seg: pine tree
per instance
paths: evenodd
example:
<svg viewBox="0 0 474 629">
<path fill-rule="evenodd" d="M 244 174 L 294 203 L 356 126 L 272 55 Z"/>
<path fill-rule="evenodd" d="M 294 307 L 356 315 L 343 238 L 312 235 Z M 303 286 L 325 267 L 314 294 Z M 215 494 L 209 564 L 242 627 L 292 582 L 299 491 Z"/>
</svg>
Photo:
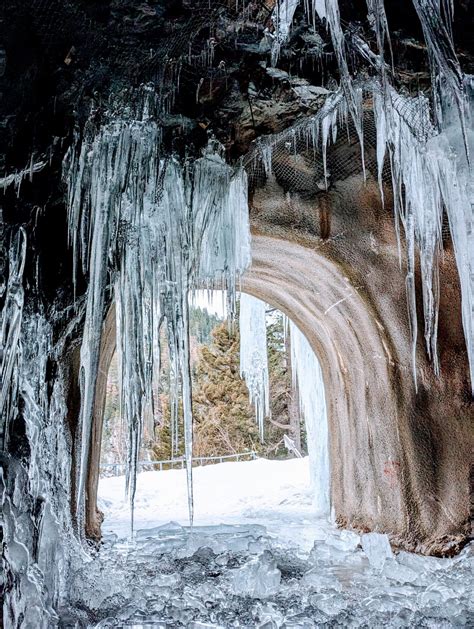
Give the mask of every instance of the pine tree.
<svg viewBox="0 0 474 629">
<path fill-rule="evenodd" d="M 195 427 L 194 443 L 196 456 L 211 456 L 260 449 L 258 433 L 246 386 L 239 374 L 239 336 L 237 330 L 230 330 L 226 321 L 213 328 L 211 345 L 202 347 L 200 351 L 200 359 L 196 367 L 193 399 L 194 403 Z"/>
<path fill-rule="evenodd" d="M 245 383 L 240 377 L 239 334 L 237 324 L 230 328 L 229 324 L 199 308 L 192 308 L 192 348 L 194 436 L 194 457 L 219 456 L 253 450 L 271 458 L 284 457 L 288 454 L 283 441 L 284 434 L 288 434 L 299 448 L 302 441 L 304 450 L 304 431 L 301 426 L 296 394 L 292 390 L 288 348 L 284 338 L 282 316 L 276 315 L 267 328 L 271 417 L 265 421 L 265 444 L 260 443 L 254 412 Z M 155 409 L 154 435 L 148 435 L 141 458 L 148 459 L 145 447 L 155 461 L 173 459 L 171 449 L 170 394 L 168 385 L 169 365 L 166 349 L 166 342 L 163 337 L 163 370 L 159 391 L 154 391 Z M 115 362 L 110 374 L 112 396 L 108 394 L 103 451 L 113 452 L 113 458 L 117 460 L 117 438 L 121 432 L 118 414 L 117 379 Z M 182 412 L 179 408 L 179 448 L 175 456 L 182 456 L 184 449 Z"/>
</svg>

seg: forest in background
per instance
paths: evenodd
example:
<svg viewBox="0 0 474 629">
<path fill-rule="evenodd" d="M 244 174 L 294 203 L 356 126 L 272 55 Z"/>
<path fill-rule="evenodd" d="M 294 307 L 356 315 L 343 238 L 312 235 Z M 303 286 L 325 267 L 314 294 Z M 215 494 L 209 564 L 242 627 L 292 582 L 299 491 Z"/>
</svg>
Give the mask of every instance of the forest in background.
<svg viewBox="0 0 474 629">
<path fill-rule="evenodd" d="M 283 440 L 285 433 L 293 440 L 297 448 L 305 454 L 306 449 L 304 423 L 301 418 L 296 391 L 292 390 L 289 340 L 284 331 L 283 314 L 273 309 L 267 309 L 267 345 L 268 353 L 271 415 L 265 421 L 265 441 L 261 444 L 253 410 L 245 382 L 240 378 L 239 349 L 240 342 L 238 320 L 232 324 L 197 306 L 190 306 L 191 357 L 193 381 L 194 457 L 220 456 L 251 451 L 268 458 L 284 458 L 289 455 Z M 162 373 L 159 385 L 153 392 L 154 407 L 152 420 L 147 423 L 140 460 L 167 460 L 172 459 L 170 417 L 169 368 L 165 342 L 163 342 Z M 120 418 L 118 361 L 115 354 L 109 370 L 101 455 L 101 464 L 124 463 L 126 459 L 126 437 Z M 183 456 L 184 439 L 180 438 L 180 448 L 175 456 Z M 182 419 L 178 427 L 182 438 Z"/>
</svg>

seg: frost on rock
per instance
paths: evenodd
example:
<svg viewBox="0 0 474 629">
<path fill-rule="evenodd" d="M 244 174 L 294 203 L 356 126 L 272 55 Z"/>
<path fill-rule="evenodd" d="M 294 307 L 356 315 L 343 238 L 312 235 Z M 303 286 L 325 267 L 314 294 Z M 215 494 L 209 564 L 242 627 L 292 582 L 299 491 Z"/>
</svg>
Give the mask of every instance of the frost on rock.
<svg viewBox="0 0 474 629">
<path fill-rule="evenodd" d="M 65 176 L 68 186 L 70 240 L 73 247 L 75 270 L 80 260 L 89 280 L 84 337 L 81 349 L 81 419 L 82 441 L 80 464 L 78 513 L 82 514 L 102 325 L 109 277 L 113 281 L 117 323 L 117 345 L 120 369 L 121 393 L 121 413 L 128 427 L 127 488 L 132 510 L 136 483 L 136 470 L 143 427 L 143 417 L 152 415 L 152 382 L 160 372 L 160 328 L 165 325 L 169 347 L 172 397 L 172 429 L 175 446 L 177 437 L 178 398 L 182 401 L 190 515 L 192 522 L 192 411 L 191 378 L 189 362 L 188 292 L 197 285 L 210 287 L 224 284 L 228 290 L 228 304 L 231 315 L 234 307 L 236 278 L 250 263 L 250 243 L 247 200 L 247 179 L 244 170 L 230 168 L 221 156 L 221 146 L 212 140 L 200 159 L 183 164 L 173 157 L 165 158 L 160 154 L 161 129 L 147 116 L 145 106 L 141 119 L 112 119 L 99 129 L 85 128 L 84 139 L 71 149 L 65 159 Z"/>
<path fill-rule="evenodd" d="M 248 294 L 241 293 L 239 322 L 240 332 L 240 374 L 245 380 L 249 392 L 250 400 L 254 406 L 261 441 L 264 441 L 264 419 L 270 414 L 269 393 L 269 382 L 266 325 L 266 306 L 264 302 Z"/>
<path fill-rule="evenodd" d="M 321 367 L 318 360 L 306 338 L 294 323 L 290 321 L 290 330 L 291 360 L 293 383 L 294 387 L 298 386 L 299 400 L 306 427 L 308 451 L 310 462 L 310 472 L 316 510 L 319 514 L 328 514 L 330 509 L 329 487 L 330 481 L 328 443 L 328 433 L 327 414 L 324 385 Z"/>
</svg>

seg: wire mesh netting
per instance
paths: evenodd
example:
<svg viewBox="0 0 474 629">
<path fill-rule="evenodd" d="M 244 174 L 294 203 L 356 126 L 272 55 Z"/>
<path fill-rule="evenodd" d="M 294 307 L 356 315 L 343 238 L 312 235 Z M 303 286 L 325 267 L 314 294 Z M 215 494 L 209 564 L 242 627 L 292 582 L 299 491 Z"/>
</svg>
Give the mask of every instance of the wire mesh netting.
<svg viewBox="0 0 474 629">
<path fill-rule="evenodd" d="M 175 107 L 176 95 L 183 91 L 188 98 L 194 94 L 197 101 L 200 89 L 209 89 L 208 79 L 217 80 L 227 76 L 226 64 L 219 61 L 221 48 L 239 45 L 242 49 L 256 47 L 265 29 L 271 23 L 272 3 L 252 0 L 183 0 L 176 18 L 160 13 L 159 3 L 134 4 L 127 0 L 113 0 L 108 7 L 108 18 L 103 20 L 103 28 L 95 27 L 90 30 L 88 44 L 98 59 L 108 53 L 113 37 L 120 36 L 120 57 L 114 61 L 137 84 L 150 81 L 155 83 L 159 97 L 161 112 L 180 113 Z M 359 138 L 353 123 L 348 117 L 340 121 L 337 135 L 328 144 L 326 169 L 323 164 L 320 138 L 314 132 L 324 113 L 303 117 L 282 132 L 259 139 L 243 159 L 243 164 L 248 171 L 251 187 L 257 187 L 266 180 L 270 169 L 284 190 L 310 196 L 334 182 L 361 173 L 364 165 L 367 172 L 377 175 L 375 126 L 368 95 L 363 116 L 364 146 L 363 161 Z M 59 0 L 31 0 L 28 6 L 35 29 L 45 47 L 57 45 L 58 35 L 68 23 L 75 22 L 83 29 L 91 20 L 90 7 L 84 2 L 63 2 Z M 401 116 L 406 118 L 415 137 L 425 140 L 433 135 L 429 100 L 419 97 L 419 106 L 413 107 L 412 99 L 396 97 L 393 104 Z M 108 35 L 107 25 L 111 19 L 121 26 L 113 36 Z M 157 28 L 156 24 L 162 24 L 151 48 L 148 30 Z M 390 170 L 386 163 L 383 173 L 384 181 L 390 183 Z M 134 36 L 142 30 L 147 35 L 141 39 Z M 25 5 L 17 0 L 16 4 L 26 10 Z"/>
</svg>

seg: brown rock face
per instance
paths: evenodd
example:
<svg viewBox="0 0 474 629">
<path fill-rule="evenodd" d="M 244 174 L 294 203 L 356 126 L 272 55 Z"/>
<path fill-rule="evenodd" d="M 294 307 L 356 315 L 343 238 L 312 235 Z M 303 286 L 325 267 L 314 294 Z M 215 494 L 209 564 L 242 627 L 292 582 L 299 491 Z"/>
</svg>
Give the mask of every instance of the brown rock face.
<svg viewBox="0 0 474 629">
<path fill-rule="evenodd" d="M 280 308 L 301 327 L 320 359 L 325 379 L 329 414 L 332 504 L 338 524 L 365 530 L 387 531 L 402 546 L 427 552 L 443 552 L 455 547 L 469 533 L 469 470 L 473 441 L 472 421 L 474 416 L 468 377 L 468 367 L 462 328 L 458 279 L 452 246 L 448 242 L 440 262 L 441 297 L 439 332 L 440 378 L 435 377 L 423 344 L 420 278 L 416 278 L 419 319 L 416 364 L 418 392 L 414 385 L 409 327 L 407 317 L 404 262 L 400 265 L 389 194 L 385 194 L 387 210 L 382 208 L 377 185 L 369 179 L 365 184 L 360 176 L 337 182 L 332 190 L 308 201 L 279 193 L 275 183 L 253 195 L 254 236 L 252 269 L 245 279 L 244 289 Z M 307 232 L 290 228 L 292 223 L 309 225 Z"/>
</svg>

